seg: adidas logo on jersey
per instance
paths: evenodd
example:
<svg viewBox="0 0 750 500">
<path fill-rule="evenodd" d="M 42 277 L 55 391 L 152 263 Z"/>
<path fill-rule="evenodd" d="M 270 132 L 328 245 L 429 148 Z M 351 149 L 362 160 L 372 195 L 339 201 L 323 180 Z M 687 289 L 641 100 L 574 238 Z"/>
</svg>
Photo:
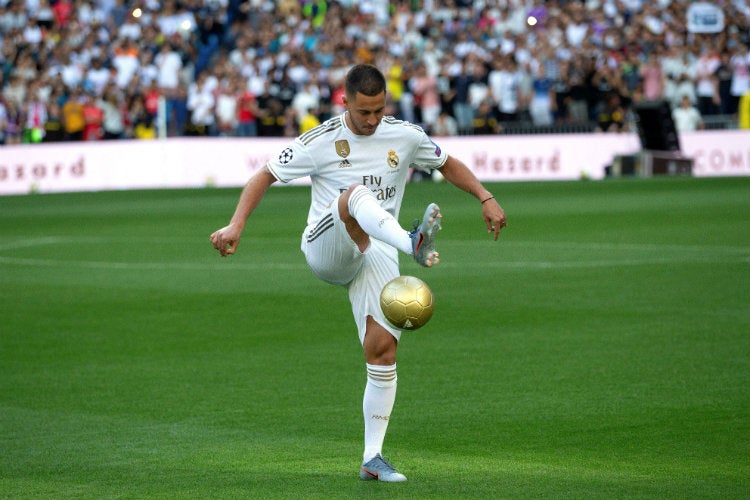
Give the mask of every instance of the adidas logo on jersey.
<svg viewBox="0 0 750 500">
<path fill-rule="evenodd" d="M 347 168 L 352 166 L 352 164 L 347 160 L 345 159 L 340 162 L 339 163 L 338 167 L 341 168 Z"/>
</svg>

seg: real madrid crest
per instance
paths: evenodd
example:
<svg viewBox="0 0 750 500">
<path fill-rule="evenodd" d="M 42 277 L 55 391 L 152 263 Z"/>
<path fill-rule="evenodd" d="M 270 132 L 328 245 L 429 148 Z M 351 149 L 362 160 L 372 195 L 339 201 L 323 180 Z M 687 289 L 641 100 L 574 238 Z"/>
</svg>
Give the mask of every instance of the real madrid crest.
<svg viewBox="0 0 750 500">
<path fill-rule="evenodd" d="M 349 144 L 347 140 L 337 140 L 335 143 L 335 149 L 337 153 L 340 157 L 345 158 L 350 154 L 350 148 Z"/>
<path fill-rule="evenodd" d="M 397 168 L 399 164 L 400 160 L 396 152 L 392 150 L 391 149 L 388 153 L 387 161 L 389 166 L 392 168 Z"/>
</svg>

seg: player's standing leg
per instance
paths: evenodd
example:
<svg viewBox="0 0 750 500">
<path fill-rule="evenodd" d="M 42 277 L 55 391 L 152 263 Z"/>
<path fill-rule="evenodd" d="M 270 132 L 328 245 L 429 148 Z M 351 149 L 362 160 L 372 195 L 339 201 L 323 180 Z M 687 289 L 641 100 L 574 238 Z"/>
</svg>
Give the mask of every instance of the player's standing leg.
<svg viewBox="0 0 750 500">
<path fill-rule="evenodd" d="M 394 482 L 405 482 L 406 478 L 382 457 L 382 448 L 395 399 L 397 386 L 396 359 L 397 338 L 368 315 L 365 334 L 362 340 L 367 366 L 367 382 L 363 399 L 363 412 L 365 423 L 365 447 L 360 475 L 361 479 Z M 440 229 L 440 209 L 435 203 L 429 205 L 420 224 L 416 224 L 411 233 L 403 229 L 393 215 L 382 208 L 370 189 L 362 185 L 353 185 L 340 196 L 337 204 L 338 212 L 352 240 L 363 254 L 371 246 L 370 237 L 374 238 L 413 256 L 418 263 L 428 267 L 439 262 L 434 243 L 436 234 Z"/>
<path fill-rule="evenodd" d="M 363 344 L 367 365 L 367 381 L 363 398 L 363 410 L 365 430 L 365 446 L 360 476 L 363 480 L 376 480 L 388 482 L 406 482 L 406 478 L 382 457 L 382 448 L 395 399 L 397 386 L 396 357 L 397 339 L 369 316 L 367 317 L 367 328 Z"/>
</svg>

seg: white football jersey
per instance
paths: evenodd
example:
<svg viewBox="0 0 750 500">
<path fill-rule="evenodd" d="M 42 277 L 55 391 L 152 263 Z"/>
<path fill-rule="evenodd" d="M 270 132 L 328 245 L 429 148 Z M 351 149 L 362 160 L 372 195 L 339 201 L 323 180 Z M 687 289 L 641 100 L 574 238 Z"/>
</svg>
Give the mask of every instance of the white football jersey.
<svg viewBox="0 0 750 500">
<path fill-rule="evenodd" d="M 300 136 L 275 159 L 268 162 L 268 168 L 278 180 L 285 183 L 294 179 L 311 176 L 311 204 L 308 216 L 308 224 L 318 220 L 325 209 L 334 198 L 354 184 L 363 184 L 374 192 L 382 207 L 397 218 L 410 168 L 430 170 L 442 167 L 448 156 L 437 146 L 419 126 L 387 116 L 382 119 L 374 134 L 368 136 L 355 134 L 346 126 L 345 113 L 330 119 Z"/>
</svg>

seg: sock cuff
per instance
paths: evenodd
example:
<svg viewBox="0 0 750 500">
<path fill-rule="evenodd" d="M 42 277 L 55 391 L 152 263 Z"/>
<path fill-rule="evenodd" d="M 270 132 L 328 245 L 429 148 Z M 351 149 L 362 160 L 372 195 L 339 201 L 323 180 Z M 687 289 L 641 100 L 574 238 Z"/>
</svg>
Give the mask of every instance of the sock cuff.
<svg viewBox="0 0 750 500">
<path fill-rule="evenodd" d="M 391 387 L 396 385 L 397 381 L 397 368 L 396 364 L 388 366 L 366 364 L 367 370 L 367 377 L 369 382 L 378 387 Z"/>
</svg>

